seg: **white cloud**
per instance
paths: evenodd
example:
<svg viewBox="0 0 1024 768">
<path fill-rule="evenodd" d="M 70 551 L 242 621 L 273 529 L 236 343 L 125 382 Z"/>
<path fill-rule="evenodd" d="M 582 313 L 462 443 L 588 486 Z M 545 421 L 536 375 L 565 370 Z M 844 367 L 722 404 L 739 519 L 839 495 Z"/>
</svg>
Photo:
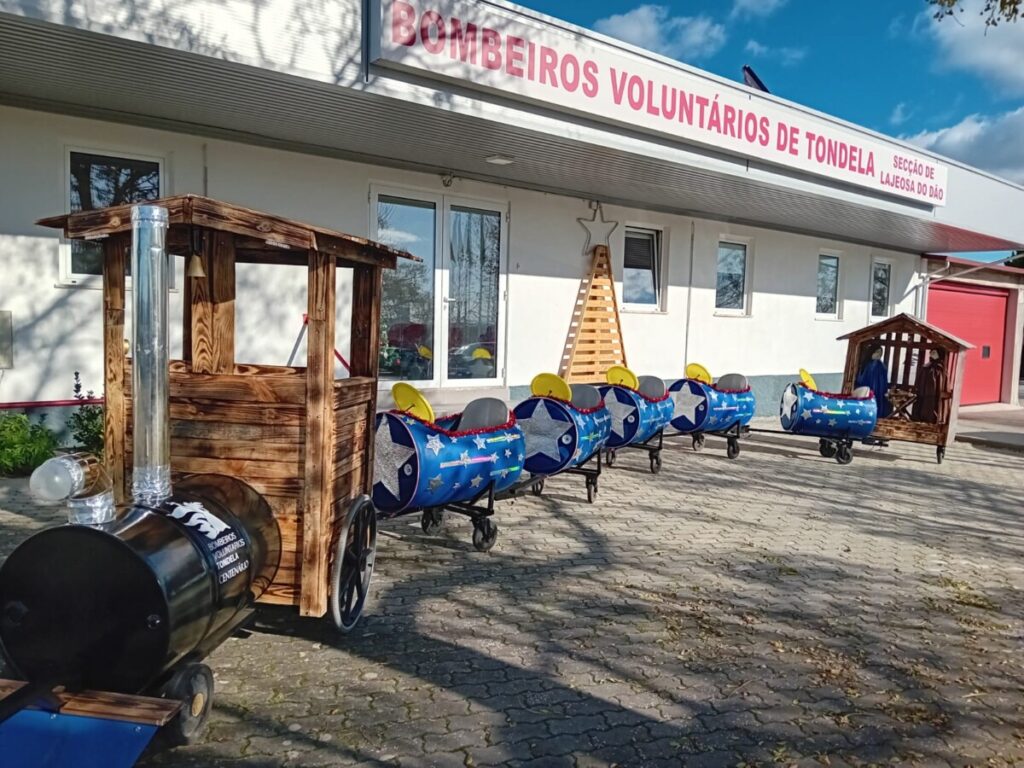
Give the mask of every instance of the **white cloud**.
<svg viewBox="0 0 1024 768">
<path fill-rule="evenodd" d="M 902 14 L 901 14 L 894 17 L 890 22 L 887 29 L 888 38 L 898 38 L 903 34 L 904 18 Z"/>
<path fill-rule="evenodd" d="M 901 125 L 907 121 L 911 115 L 911 112 L 907 110 L 907 106 L 905 102 L 901 102 L 896 105 L 891 114 L 889 120 L 892 125 L 897 126 Z"/>
<path fill-rule="evenodd" d="M 937 63 L 941 66 L 966 70 L 994 82 L 998 88 L 1010 94 L 1024 94 L 1024 23 L 1003 23 L 993 28 L 986 29 L 981 11 L 983 7 L 982 0 L 964 0 L 964 12 L 942 20 L 928 19 L 928 31 L 938 46 Z"/>
<path fill-rule="evenodd" d="M 692 61 L 712 55 L 722 48 L 726 40 L 726 32 L 724 26 L 703 15 L 694 17 L 671 16 L 668 6 L 647 4 L 639 6 L 624 14 L 619 14 L 596 20 L 594 30 L 645 49 L 671 57 L 687 61 Z"/>
<path fill-rule="evenodd" d="M 1024 134 L 1024 106 L 1013 111 L 994 116 L 972 115 L 952 126 L 903 138 L 913 143 L 1024 185 L 1024 143 L 1021 139 Z"/>
<path fill-rule="evenodd" d="M 379 230 L 377 237 L 378 241 L 384 243 L 394 246 L 406 246 L 421 241 L 420 237 L 412 233 L 406 231 L 388 228 L 384 228 Z"/>
<path fill-rule="evenodd" d="M 774 13 L 786 4 L 789 0 L 734 0 L 733 7 L 730 14 L 730 18 L 759 17 L 766 17 Z"/>
<path fill-rule="evenodd" d="M 764 45 L 754 40 L 749 40 L 745 47 L 745 51 L 756 57 L 773 59 L 784 66 L 792 66 L 800 62 L 806 57 L 807 51 L 805 48 L 782 47 L 776 48 Z"/>
</svg>

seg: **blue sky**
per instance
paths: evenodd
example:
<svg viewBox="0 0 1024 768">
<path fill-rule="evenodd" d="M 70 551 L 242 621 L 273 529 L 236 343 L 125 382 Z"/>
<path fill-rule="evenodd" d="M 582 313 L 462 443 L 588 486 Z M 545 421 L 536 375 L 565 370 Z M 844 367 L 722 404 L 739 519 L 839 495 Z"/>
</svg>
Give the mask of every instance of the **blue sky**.
<svg viewBox="0 0 1024 768">
<path fill-rule="evenodd" d="M 629 0 L 595 0 L 571 2 L 552 0 L 519 0 L 522 4 L 559 18 L 610 34 L 612 29 L 633 44 L 673 57 L 730 79 L 740 80 L 742 64 L 750 64 L 773 93 L 881 132 L 903 138 L 1024 184 L 1024 19 L 986 32 L 979 13 L 983 0 L 967 0 L 959 18 L 935 22 L 926 0 L 828 0 L 664 0 L 658 4 Z"/>
</svg>

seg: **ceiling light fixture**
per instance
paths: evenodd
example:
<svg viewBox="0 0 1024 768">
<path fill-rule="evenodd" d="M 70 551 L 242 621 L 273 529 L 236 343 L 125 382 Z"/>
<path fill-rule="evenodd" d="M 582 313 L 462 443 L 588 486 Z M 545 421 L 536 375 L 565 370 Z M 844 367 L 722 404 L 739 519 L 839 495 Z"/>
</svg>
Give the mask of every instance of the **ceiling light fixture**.
<svg viewBox="0 0 1024 768">
<path fill-rule="evenodd" d="M 503 166 L 511 165 L 515 162 L 515 158 L 508 156 L 497 154 L 486 156 L 485 160 L 486 162 L 494 165 Z"/>
</svg>

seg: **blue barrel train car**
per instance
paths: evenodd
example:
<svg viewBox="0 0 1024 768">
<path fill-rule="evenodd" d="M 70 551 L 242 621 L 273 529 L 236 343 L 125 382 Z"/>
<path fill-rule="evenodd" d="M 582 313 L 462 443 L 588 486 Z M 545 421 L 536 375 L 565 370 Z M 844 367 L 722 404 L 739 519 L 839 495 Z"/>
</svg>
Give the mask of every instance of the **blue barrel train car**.
<svg viewBox="0 0 1024 768">
<path fill-rule="evenodd" d="M 526 446 L 524 468 L 535 480 L 534 492 L 539 495 L 543 488 L 544 478 L 563 472 L 575 472 L 586 477 L 588 501 L 592 501 L 597 490 L 601 459 L 600 453 L 610 437 L 612 418 L 597 388 L 587 384 L 575 384 L 568 390 L 571 399 L 567 400 L 553 395 L 538 395 L 536 386 L 534 395 L 515 406 L 514 413 L 524 433 Z M 598 467 L 591 472 L 582 468 L 595 459 Z"/>
<path fill-rule="evenodd" d="M 756 400 L 745 377 L 740 374 L 726 374 L 713 384 L 694 378 L 684 378 L 673 383 L 668 390 L 674 403 L 674 414 L 670 425 L 681 434 L 692 434 L 694 451 L 703 448 L 705 434 L 725 436 L 727 441 L 727 455 L 731 460 L 740 454 L 738 439 L 745 431 L 756 410 Z"/>
<path fill-rule="evenodd" d="M 877 418 L 877 405 L 870 388 L 861 387 L 848 394 L 837 394 L 818 391 L 801 382 L 794 382 L 785 389 L 780 404 L 780 419 L 783 430 L 792 434 L 819 437 L 819 451 L 825 458 L 835 458 L 839 464 L 848 464 L 852 459 L 852 443 L 868 437 L 874 429 Z"/>
<path fill-rule="evenodd" d="M 379 413 L 376 420 L 373 501 L 381 517 L 387 518 L 406 513 L 424 512 L 422 523 L 426 532 L 439 529 L 445 508 L 468 515 L 474 524 L 473 544 L 481 552 L 490 549 L 496 539 L 497 527 L 490 519 L 491 510 L 478 510 L 473 503 L 486 495 L 490 500 L 514 486 L 522 474 L 525 448 L 523 432 L 503 401 L 494 398 L 481 398 L 470 403 L 463 412 L 433 420 L 431 410 L 415 416 L 410 410 L 395 410 Z"/>
<path fill-rule="evenodd" d="M 608 440 L 608 465 L 613 465 L 616 449 L 630 447 L 640 448 L 649 451 L 651 472 L 660 472 L 663 431 L 672 419 L 674 404 L 667 391 L 663 380 L 653 376 L 636 377 L 626 369 L 620 369 L 632 377 L 632 381 L 618 377 L 610 370 L 609 379 L 618 378 L 618 380 L 601 387 L 600 391 L 611 416 L 611 433 Z M 634 381 L 637 386 L 629 386 Z"/>
</svg>

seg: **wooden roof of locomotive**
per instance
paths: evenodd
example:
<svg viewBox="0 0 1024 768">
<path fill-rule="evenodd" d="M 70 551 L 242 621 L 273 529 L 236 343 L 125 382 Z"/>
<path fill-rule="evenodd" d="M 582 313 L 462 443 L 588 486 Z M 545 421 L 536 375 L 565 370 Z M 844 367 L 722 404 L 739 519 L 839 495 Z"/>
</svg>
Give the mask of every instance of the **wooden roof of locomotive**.
<svg viewBox="0 0 1024 768">
<path fill-rule="evenodd" d="M 398 258 L 418 260 L 410 254 L 367 239 L 331 230 L 192 194 L 184 194 L 147 201 L 146 205 L 158 205 L 168 209 L 170 228 L 167 247 L 171 252 L 191 250 L 190 230 L 210 230 L 228 232 L 235 234 L 235 256 L 237 262 L 307 265 L 310 250 L 335 256 L 340 266 L 371 265 L 381 268 L 395 268 Z M 131 204 L 40 219 L 36 224 L 47 227 L 62 229 L 65 237 L 71 239 L 101 239 L 112 234 L 128 232 L 131 228 Z"/>
<path fill-rule="evenodd" d="M 838 337 L 837 340 L 861 341 L 877 338 L 887 333 L 909 332 L 918 334 L 939 346 L 957 352 L 973 349 L 973 345 L 931 324 L 905 313 L 900 314 Z"/>
</svg>

